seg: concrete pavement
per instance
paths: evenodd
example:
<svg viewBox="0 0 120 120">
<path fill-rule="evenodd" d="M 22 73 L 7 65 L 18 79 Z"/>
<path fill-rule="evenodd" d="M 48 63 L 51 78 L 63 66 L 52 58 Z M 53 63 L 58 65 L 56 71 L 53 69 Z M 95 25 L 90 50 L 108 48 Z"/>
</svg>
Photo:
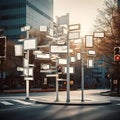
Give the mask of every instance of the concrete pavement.
<svg viewBox="0 0 120 120">
<path fill-rule="evenodd" d="M 101 92 L 105 92 L 109 90 L 99 89 L 100 90 L 96 89 L 92 89 L 94 90 L 84 90 L 84 101 L 81 100 L 81 90 L 70 91 L 70 102 L 66 102 L 67 100 L 65 99 L 67 99 L 66 95 L 67 97 L 67 92 L 65 91 L 61 91 L 58 93 L 58 97 L 56 97 L 56 92 L 54 92 L 44 95 L 43 93 L 43 95 L 38 97 L 38 96 L 36 97 L 34 96 L 29 99 L 32 100 L 36 102 L 38 104 L 47 104 L 62 105 L 104 105 L 111 104 L 111 101 L 108 96 L 101 96 L 100 94 Z"/>
</svg>

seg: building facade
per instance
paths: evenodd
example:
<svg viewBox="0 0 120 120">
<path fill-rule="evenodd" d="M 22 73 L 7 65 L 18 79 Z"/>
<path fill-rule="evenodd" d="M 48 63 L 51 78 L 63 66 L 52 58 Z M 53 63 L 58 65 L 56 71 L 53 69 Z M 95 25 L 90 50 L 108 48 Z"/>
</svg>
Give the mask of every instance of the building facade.
<svg viewBox="0 0 120 120">
<path fill-rule="evenodd" d="M 10 0 L 12 1 L 6 0 L 1 0 L 0 7 L 0 28 L 3 29 L 4 29 L 4 35 L 6 35 L 8 39 L 13 40 L 18 40 L 21 34 L 24 34 L 21 31 L 21 27 L 28 25 L 34 28 L 39 28 L 40 25 L 48 25 L 51 20 L 52 22 L 53 18 L 53 0 Z"/>
<path fill-rule="evenodd" d="M 118 8 L 120 9 L 120 0 L 117 0 L 118 4 Z"/>
<path fill-rule="evenodd" d="M 96 60 L 95 64 L 94 62 L 94 67 L 92 68 L 86 68 L 85 71 L 85 87 L 88 88 L 108 88 L 109 86 L 109 82 L 106 78 L 105 75 L 108 71 L 104 64 L 104 61 L 100 60 Z"/>
</svg>

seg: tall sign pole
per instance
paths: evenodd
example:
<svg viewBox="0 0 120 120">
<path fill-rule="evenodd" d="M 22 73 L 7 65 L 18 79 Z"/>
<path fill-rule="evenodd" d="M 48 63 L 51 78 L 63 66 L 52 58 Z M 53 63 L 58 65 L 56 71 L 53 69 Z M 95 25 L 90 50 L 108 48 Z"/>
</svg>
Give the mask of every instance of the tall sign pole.
<svg viewBox="0 0 120 120">
<path fill-rule="evenodd" d="M 81 100 L 83 103 L 84 99 L 84 53 L 82 52 L 81 67 L 81 73 L 82 71 L 81 80 Z"/>
<path fill-rule="evenodd" d="M 67 25 L 67 42 L 66 40 L 67 44 L 67 83 L 66 87 L 67 91 L 66 93 L 67 99 L 66 97 L 66 102 L 70 102 L 70 69 L 69 71 L 70 63 L 70 49 L 69 36 L 69 13 L 66 14 L 66 15 L 59 17 L 57 17 L 57 23 L 58 27 L 60 25 Z"/>
<path fill-rule="evenodd" d="M 68 37 L 69 33 L 68 31 L 67 38 L 67 97 L 66 102 L 70 102 L 70 73 L 69 69 L 70 65 L 70 50 L 69 52 L 70 46 L 69 40 Z"/>
<path fill-rule="evenodd" d="M 29 100 L 29 80 L 26 80 L 26 99 Z M 29 50 L 27 50 L 27 54 L 28 66 L 27 71 L 29 74 Z M 29 31 L 28 29 L 26 35 L 27 33 L 27 37 L 25 38 L 29 39 Z"/>
<path fill-rule="evenodd" d="M 69 71 L 70 63 L 70 48 L 69 35 L 69 29 L 68 30 L 67 35 L 67 95 L 66 102 L 70 102 L 70 69 Z M 68 18 L 68 22 L 67 27 L 68 28 L 69 28 L 69 18 L 69 14 L 67 14 Z"/>
</svg>

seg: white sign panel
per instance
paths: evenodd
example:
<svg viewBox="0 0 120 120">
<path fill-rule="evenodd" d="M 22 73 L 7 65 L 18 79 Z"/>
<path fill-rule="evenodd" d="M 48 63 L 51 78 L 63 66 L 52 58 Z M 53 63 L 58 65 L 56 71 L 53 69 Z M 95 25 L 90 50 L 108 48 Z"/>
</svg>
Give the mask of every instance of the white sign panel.
<svg viewBox="0 0 120 120">
<path fill-rule="evenodd" d="M 69 67 L 69 71 L 70 73 L 74 73 L 74 68 L 73 67 Z M 67 67 L 65 67 L 64 72 L 67 73 Z"/>
<path fill-rule="evenodd" d="M 72 24 L 74 25 L 69 25 L 69 30 L 72 31 L 76 30 L 80 30 L 80 24 Z"/>
<path fill-rule="evenodd" d="M 89 68 L 93 68 L 94 66 L 94 64 L 93 59 L 88 59 L 87 62 L 87 67 Z"/>
<path fill-rule="evenodd" d="M 88 55 L 95 55 L 96 53 L 96 51 L 92 50 L 88 50 Z"/>
<path fill-rule="evenodd" d="M 26 68 L 24 68 L 23 74 L 26 76 L 30 75 L 29 74 L 29 70 Z"/>
<path fill-rule="evenodd" d="M 49 59 L 50 58 L 50 54 L 38 54 L 37 53 L 36 58 L 43 59 Z"/>
<path fill-rule="evenodd" d="M 28 67 L 29 65 L 28 59 L 25 58 L 24 57 L 23 62 L 24 67 Z"/>
<path fill-rule="evenodd" d="M 21 45 L 16 45 L 14 46 L 15 48 L 15 56 L 22 56 L 23 54 L 23 46 Z"/>
<path fill-rule="evenodd" d="M 24 80 L 33 80 L 33 77 L 24 77 Z"/>
<path fill-rule="evenodd" d="M 48 31 L 47 26 L 40 26 L 40 31 L 43 32 L 47 32 Z"/>
<path fill-rule="evenodd" d="M 67 59 L 59 59 L 58 62 L 60 64 L 66 65 L 67 63 Z"/>
<path fill-rule="evenodd" d="M 86 47 L 93 47 L 93 36 L 91 35 L 86 35 L 85 38 L 85 43 Z"/>
<path fill-rule="evenodd" d="M 33 68 L 29 68 L 29 76 L 33 76 Z"/>
<path fill-rule="evenodd" d="M 33 50 L 37 48 L 36 39 L 28 39 L 24 40 L 24 50 Z"/>
<path fill-rule="evenodd" d="M 79 39 L 80 37 L 80 32 L 78 31 L 76 32 L 69 32 L 69 39 Z"/>
<path fill-rule="evenodd" d="M 38 54 L 42 54 L 42 51 L 38 50 L 36 50 L 32 53 L 35 55 Z"/>
<path fill-rule="evenodd" d="M 100 32 L 94 32 L 94 37 L 104 38 L 102 37 L 104 37 L 104 33 Z"/>
<path fill-rule="evenodd" d="M 75 54 L 77 55 L 77 60 L 81 60 L 81 54 L 79 53 Z"/>
<path fill-rule="evenodd" d="M 75 62 L 75 57 L 71 57 L 71 62 Z"/>
<path fill-rule="evenodd" d="M 21 67 L 17 67 L 17 71 L 22 71 L 22 73 L 24 69 Z"/>
<path fill-rule="evenodd" d="M 50 65 L 48 64 L 41 64 L 41 69 L 46 70 L 46 69 L 50 69 Z"/>
<path fill-rule="evenodd" d="M 23 74 L 26 76 L 33 76 L 33 68 L 24 68 Z"/>
<path fill-rule="evenodd" d="M 51 45 L 51 53 L 67 53 L 67 46 L 63 45 L 65 46 L 59 46 L 61 45 L 57 46 L 59 45 Z"/>
</svg>

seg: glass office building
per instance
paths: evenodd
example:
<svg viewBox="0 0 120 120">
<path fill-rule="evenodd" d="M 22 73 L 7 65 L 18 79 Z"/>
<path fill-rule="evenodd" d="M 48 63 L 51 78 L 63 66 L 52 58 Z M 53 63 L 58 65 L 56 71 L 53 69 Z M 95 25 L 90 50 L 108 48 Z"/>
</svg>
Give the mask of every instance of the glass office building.
<svg viewBox="0 0 120 120">
<path fill-rule="evenodd" d="M 8 39 L 13 40 L 18 40 L 21 34 L 24 34 L 21 31 L 21 27 L 28 25 L 29 25 L 34 28 L 39 28 L 40 25 L 48 25 L 51 20 L 52 22 L 53 18 L 53 0 L 1 0 L 0 3 L 0 28 L 4 29 L 4 33 L 7 37 Z"/>
<path fill-rule="evenodd" d="M 120 10 L 120 0 L 116 1 L 118 2 L 118 7 Z"/>
</svg>

